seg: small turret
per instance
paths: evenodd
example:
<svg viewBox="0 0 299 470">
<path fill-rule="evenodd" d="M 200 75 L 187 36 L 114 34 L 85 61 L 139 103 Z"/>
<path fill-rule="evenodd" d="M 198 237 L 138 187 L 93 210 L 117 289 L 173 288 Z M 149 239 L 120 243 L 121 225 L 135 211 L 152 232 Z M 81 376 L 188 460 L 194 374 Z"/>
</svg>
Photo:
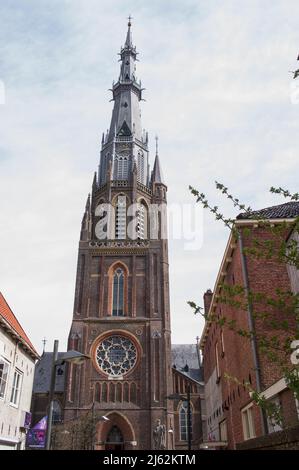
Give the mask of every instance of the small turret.
<svg viewBox="0 0 299 470">
<path fill-rule="evenodd" d="M 156 153 L 154 165 L 152 173 L 152 179 L 151 177 L 152 184 L 155 183 L 159 183 L 164 184 L 163 181 L 163 176 L 160 164 L 158 153 L 158 136 L 156 136 Z"/>
</svg>

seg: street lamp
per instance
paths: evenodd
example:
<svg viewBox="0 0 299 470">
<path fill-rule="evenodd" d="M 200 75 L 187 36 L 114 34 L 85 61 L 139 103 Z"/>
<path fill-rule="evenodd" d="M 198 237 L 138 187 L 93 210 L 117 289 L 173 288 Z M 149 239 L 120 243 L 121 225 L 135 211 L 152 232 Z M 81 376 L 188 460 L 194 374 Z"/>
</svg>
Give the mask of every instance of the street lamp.
<svg viewBox="0 0 299 470">
<path fill-rule="evenodd" d="M 191 403 L 190 390 L 190 386 L 191 385 L 187 384 L 187 395 L 185 396 L 178 393 L 175 393 L 168 396 L 165 398 L 172 400 L 182 400 L 187 402 L 187 433 L 188 451 L 191 451 Z"/>
<path fill-rule="evenodd" d="M 47 423 L 46 441 L 46 445 L 45 449 L 50 451 L 51 437 L 52 426 L 53 412 L 53 405 L 55 388 L 56 370 L 56 366 L 63 365 L 66 361 L 75 364 L 80 364 L 86 360 L 91 358 L 90 357 L 77 351 L 73 350 L 68 351 L 65 353 L 58 359 L 58 340 L 54 340 L 53 356 L 51 372 L 51 378 L 49 396 L 48 416 Z"/>
</svg>

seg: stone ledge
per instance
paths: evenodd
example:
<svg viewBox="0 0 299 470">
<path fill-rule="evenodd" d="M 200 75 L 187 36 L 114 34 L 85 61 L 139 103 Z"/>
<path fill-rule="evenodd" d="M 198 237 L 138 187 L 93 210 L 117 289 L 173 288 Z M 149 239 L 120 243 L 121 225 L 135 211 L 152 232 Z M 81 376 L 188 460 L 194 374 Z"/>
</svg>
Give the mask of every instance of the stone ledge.
<svg viewBox="0 0 299 470">
<path fill-rule="evenodd" d="M 248 440 L 241 443 L 236 444 L 236 450 L 251 450 L 282 449 L 299 449 L 299 424 L 297 426 L 279 431 L 263 436 Z"/>
</svg>

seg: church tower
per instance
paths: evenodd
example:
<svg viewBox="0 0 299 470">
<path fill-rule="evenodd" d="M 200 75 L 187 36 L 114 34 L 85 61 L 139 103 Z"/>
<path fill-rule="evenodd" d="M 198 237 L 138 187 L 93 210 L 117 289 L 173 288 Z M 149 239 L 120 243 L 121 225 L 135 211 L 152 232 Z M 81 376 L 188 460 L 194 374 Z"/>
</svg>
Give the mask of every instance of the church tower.
<svg viewBox="0 0 299 470">
<path fill-rule="evenodd" d="M 168 252 L 166 226 L 166 196 L 167 188 L 162 177 L 156 140 L 156 153 L 152 172 L 149 165 L 148 133 L 142 128 L 140 105 L 143 89 L 136 76 L 137 52 L 132 40 L 130 19 L 125 43 L 120 52 L 120 73 L 117 82 L 112 85 L 112 99 L 114 103 L 110 127 L 102 138 L 99 169 L 94 176 L 91 193 L 88 197 L 83 217 L 80 237 L 73 319 L 69 336 L 68 349 L 75 349 L 89 355 L 91 359 L 80 365 L 69 365 L 66 388 L 65 421 L 79 418 L 92 411 L 94 418 L 95 434 L 94 449 L 173 449 L 173 430 L 172 402 L 166 398 L 172 392 Z"/>
</svg>

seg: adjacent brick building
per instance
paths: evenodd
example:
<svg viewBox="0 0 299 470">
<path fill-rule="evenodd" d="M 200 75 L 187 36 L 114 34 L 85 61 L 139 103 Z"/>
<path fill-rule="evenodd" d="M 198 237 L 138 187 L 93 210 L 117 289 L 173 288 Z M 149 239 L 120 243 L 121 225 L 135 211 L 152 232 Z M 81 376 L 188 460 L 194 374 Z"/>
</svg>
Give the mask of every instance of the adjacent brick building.
<svg viewBox="0 0 299 470">
<path fill-rule="evenodd" d="M 280 368 L 263 353 L 260 341 L 240 336 L 233 329 L 241 331 L 253 331 L 267 339 L 276 334 L 281 341 L 295 334 L 296 327 L 293 312 L 288 313 L 288 331 L 281 327 L 277 330 L 277 322 L 281 321 L 284 309 L 255 297 L 246 303 L 246 293 L 259 293 L 266 298 L 278 298 L 277 289 L 299 293 L 299 274 L 296 268 L 287 264 L 276 256 L 279 245 L 278 238 L 287 242 L 291 238 L 298 240 L 298 234 L 293 231 L 295 218 L 299 216 L 299 202 L 291 202 L 259 211 L 238 216 L 234 224 L 240 235 L 237 240 L 231 232 L 218 274 L 213 294 L 210 290 L 205 293 L 204 300 L 205 309 L 208 316 L 201 339 L 200 346 L 203 352 L 208 441 L 210 446 L 218 445 L 232 449 L 236 448 L 238 443 L 287 427 L 298 425 L 298 405 L 293 394 L 287 387 Z M 280 407 L 282 415 L 282 425 L 273 424 L 261 410 L 252 401 L 248 386 L 255 390 L 262 391 L 265 397 L 274 402 Z M 228 296 L 224 284 L 233 290 L 237 286 L 243 286 L 244 292 L 235 298 L 239 303 L 227 302 Z M 267 249 L 269 256 L 258 256 L 257 250 L 262 246 L 263 254 Z M 228 320 L 236 322 L 229 329 Z M 275 330 L 271 326 L 271 319 L 276 323 Z M 289 367 L 291 363 L 288 359 L 284 359 Z M 269 318 L 264 317 L 265 312 L 270 314 Z M 225 378 L 227 373 L 232 379 Z M 226 323 L 221 322 L 226 317 Z"/>
</svg>

